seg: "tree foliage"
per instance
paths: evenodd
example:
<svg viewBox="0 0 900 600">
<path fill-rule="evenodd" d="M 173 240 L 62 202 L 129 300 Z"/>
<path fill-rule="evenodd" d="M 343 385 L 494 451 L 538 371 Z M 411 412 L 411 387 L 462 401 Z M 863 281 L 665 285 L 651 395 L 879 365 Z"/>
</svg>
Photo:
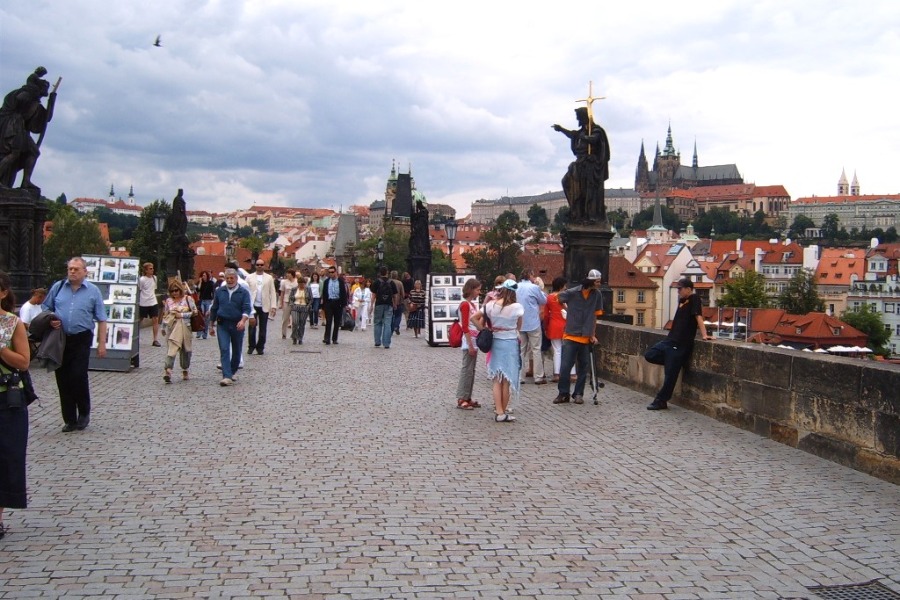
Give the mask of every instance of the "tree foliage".
<svg viewBox="0 0 900 600">
<path fill-rule="evenodd" d="M 765 278 L 760 274 L 754 271 L 746 271 L 725 284 L 725 294 L 717 301 L 717 305 L 728 307 L 753 308 L 768 308 L 770 303 L 765 286 Z"/>
<path fill-rule="evenodd" d="M 868 347 L 872 349 L 876 354 L 887 355 L 890 353 L 887 344 L 891 336 L 890 330 L 885 329 L 885 325 L 881 314 L 871 308 L 869 304 L 863 303 L 859 308 L 849 310 L 843 313 L 840 318 L 842 321 L 868 335 Z"/>
<path fill-rule="evenodd" d="M 817 285 L 814 271 L 810 269 L 800 269 L 791 279 L 787 286 L 778 298 L 778 306 L 791 314 L 804 315 L 810 312 L 819 312 L 824 310 L 824 303 L 817 293 Z"/>
<path fill-rule="evenodd" d="M 554 216 L 553 221 L 550 227 L 552 232 L 565 235 L 567 228 L 569 218 L 570 210 L 569 206 L 562 206 Z"/>
<path fill-rule="evenodd" d="M 377 276 L 378 265 L 377 256 L 377 245 L 380 239 L 384 241 L 384 258 L 383 263 L 390 271 L 395 270 L 401 273 L 407 270 L 407 260 L 409 253 L 409 231 L 403 228 L 388 226 L 383 233 L 381 238 L 372 238 L 362 241 L 356 245 L 356 252 L 359 273 L 373 279 Z M 431 270 L 435 270 L 434 262 Z"/>
<path fill-rule="evenodd" d="M 525 224 L 514 211 L 507 210 L 498 217 L 495 227 L 485 232 L 483 236 L 484 246 L 463 254 L 468 269 L 477 274 L 478 279 L 483 282 L 491 282 L 496 275 L 510 272 L 517 273 L 521 271 L 521 244 L 524 238 L 522 233 L 525 228 Z"/>
<path fill-rule="evenodd" d="M 535 203 L 527 210 L 528 224 L 538 230 L 545 230 L 550 226 L 550 221 L 546 209 Z"/>
<path fill-rule="evenodd" d="M 87 254 L 106 254 L 108 250 L 107 244 L 103 239 L 96 220 L 89 216 L 81 215 L 71 207 L 59 204 L 52 221 L 52 234 L 44 245 L 43 251 L 44 267 L 51 281 L 59 280 L 66 275 L 66 263 L 72 257 Z"/>
<path fill-rule="evenodd" d="M 805 230 L 811 228 L 815 228 L 814 222 L 808 217 L 806 215 L 798 214 L 795 218 L 788 231 L 788 236 L 792 238 L 800 238 L 805 237 Z"/>
<path fill-rule="evenodd" d="M 93 213 L 98 222 L 107 224 L 110 232 L 109 236 L 111 244 L 117 244 L 132 239 L 135 230 L 140 222 L 140 217 L 115 213 L 107 207 L 99 207 Z"/>
<path fill-rule="evenodd" d="M 155 266 L 157 274 L 162 275 L 164 270 L 159 262 L 164 261 L 171 234 L 165 230 L 161 233 L 156 233 L 154 225 L 154 218 L 158 212 L 164 219 L 168 219 L 172 207 L 166 200 L 156 200 L 143 209 L 133 233 L 129 248 L 131 256 L 140 258 L 141 263 L 152 262 Z"/>
<path fill-rule="evenodd" d="M 683 224 L 674 211 L 666 206 L 661 206 L 661 214 L 664 227 L 670 230 L 677 231 L 681 231 Z M 654 211 L 654 207 L 651 206 L 641 211 L 635 215 L 633 223 L 635 229 L 647 229 L 652 226 Z"/>
</svg>

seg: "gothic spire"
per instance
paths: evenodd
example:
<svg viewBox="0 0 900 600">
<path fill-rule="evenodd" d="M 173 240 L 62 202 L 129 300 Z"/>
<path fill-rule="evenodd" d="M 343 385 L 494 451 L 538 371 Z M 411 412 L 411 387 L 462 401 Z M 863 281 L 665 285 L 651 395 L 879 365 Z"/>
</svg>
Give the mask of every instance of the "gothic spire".
<svg viewBox="0 0 900 600">
<path fill-rule="evenodd" d="M 695 138 L 694 147 L 693 157 L 692 164 L 692 168 L 697 170 L 698 166 L 698 162 L 697 145 L 696 140 Z"/>
<path fill-rule="evenodd" d="M 671 128 L 671 124 L 669 124 L 667 132 L 666 143 L 664 150 L 664 154 L 667 156 L 674 156 L 676 153 L 673 142 Z"/>
</svg>

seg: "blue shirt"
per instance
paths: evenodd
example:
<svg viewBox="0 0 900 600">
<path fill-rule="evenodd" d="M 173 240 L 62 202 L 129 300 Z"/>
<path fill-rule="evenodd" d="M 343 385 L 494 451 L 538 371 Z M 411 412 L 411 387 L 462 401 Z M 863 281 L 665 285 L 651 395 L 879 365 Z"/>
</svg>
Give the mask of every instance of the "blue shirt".
<svg viewBox="0 0 900 600">
<path fill-rule="evenodd" d="M 87 281 L 83 281 L 80 287 L 73 292 L 71 284 L 67 278 L 62 284 L 57 295 L 55 286 L 51 288 L 42 306 L 43 310 L 50 310 L 56 313 L 60 318 L 64 332 L 69 335 L 73 335 L 87 331 L 93 331 L 94 321 L 103 322 L 108 321 L 102 295 L 98 287 Z"/>
<path fill-rule="evenodd" d="M 334 279 L 329 278 L 326 282 L 327 295 L 327 299 L 332 300 L 340 300 L 340 289 L 339 287 L 341 284 L 340 280 L 336 278 Z"/>
<path fill-rule="evenodd" d="M 546 296 L 541 288 L 535 284 L 527 280 L 523 280 L 518 283 L 518 288 L 516 291 L 516 302 L 522 305 L 525 310 L 522 320 L 521 331 L 526 332 L 541 330 L 540 307 L 546 304 Z"/>
</svg>

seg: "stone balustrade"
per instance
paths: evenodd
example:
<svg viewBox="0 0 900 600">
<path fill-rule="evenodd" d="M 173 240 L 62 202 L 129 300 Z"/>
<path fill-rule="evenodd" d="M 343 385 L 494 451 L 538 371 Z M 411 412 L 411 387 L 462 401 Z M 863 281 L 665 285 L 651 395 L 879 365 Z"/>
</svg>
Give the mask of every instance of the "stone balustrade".
<svg viewBox="0 0 900 600">
<path fill-rule="evenodd" d="M 711 342 L 697 340 L 689 369 L 683 373 L 672 402 L 730 424 L 895 483 L 900 483 L 900 367 L 871 360 L 852 359 L 722 340 Z M 596 331 L 601 342 L 595 356 L 599 378 L 653 395 L 662 384 L 663 368 L 644 361 L 643 352 L 665 336 L 665 332 L 602 321 Z"/>
</svg>

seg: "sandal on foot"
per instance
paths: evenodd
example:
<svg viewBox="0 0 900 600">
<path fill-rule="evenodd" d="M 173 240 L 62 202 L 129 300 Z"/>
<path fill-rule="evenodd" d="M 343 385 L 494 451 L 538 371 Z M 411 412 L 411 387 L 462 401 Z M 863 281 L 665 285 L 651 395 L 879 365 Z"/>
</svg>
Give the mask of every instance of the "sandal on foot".
<svg viewBox="0 0 900 600">
<path fill-rule="evenodd" d="M 480 408 L 481 406 L 482 405 L 478 402 L 473 400 L 469 400 L 468 402 L 472 408 Z"/>
<path fill-rule="evenodd" d="M 465 400 L 458 400 L 457 408 L 465 410 L 473 410 L 474 408 L 470 402 Z"/>
<path fill-rule="evenodd" d="M 495 415 L 495 422 L 513 422 L 516 420 L 514 416 L 505 412 L 504 414 L 499 414 Z"/>
</svg>

